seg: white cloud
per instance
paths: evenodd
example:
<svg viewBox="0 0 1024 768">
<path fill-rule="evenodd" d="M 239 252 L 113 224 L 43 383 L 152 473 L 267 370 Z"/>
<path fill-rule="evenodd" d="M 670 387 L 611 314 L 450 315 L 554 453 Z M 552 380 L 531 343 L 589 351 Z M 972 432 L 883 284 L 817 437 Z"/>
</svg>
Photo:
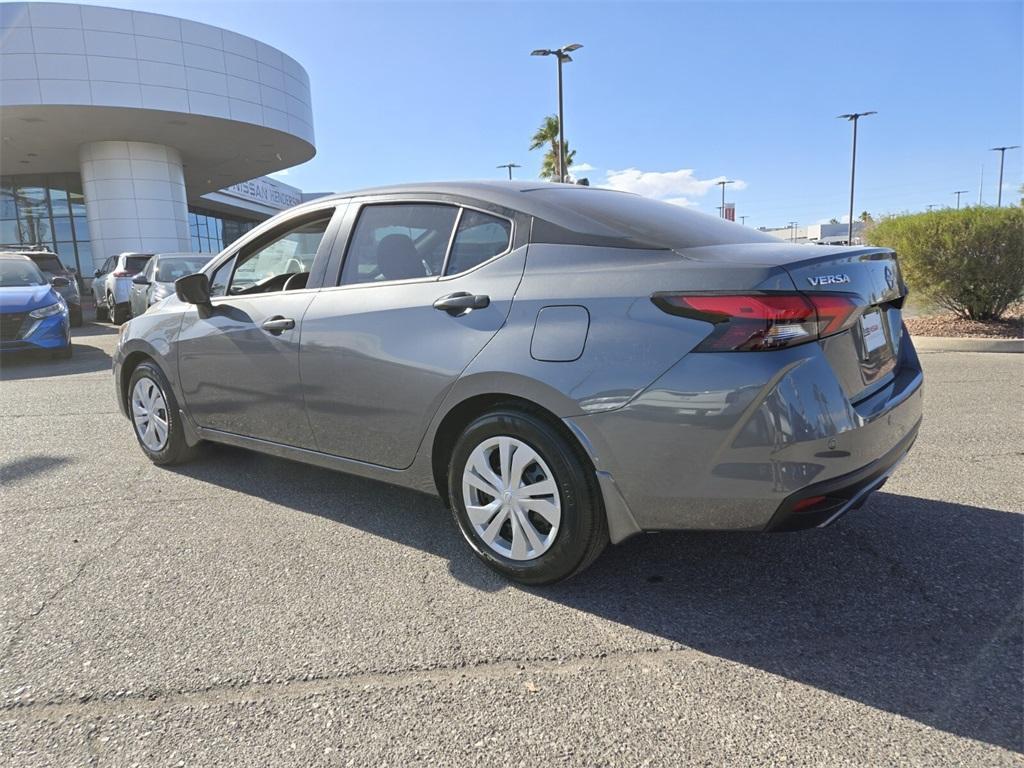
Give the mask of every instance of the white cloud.
<svg viewBox="0 0 1024 768">
<path fill-rule="evenodd" d="M 277 178 L 284 177 L 289 175 L 289 169 L 284 169 L 279 171 L 268 174 L 271 178 Z"/>
<path fill-rule="evenodd" d="M 704 196 L 716 186 L 717 182 L 728 179 L 723 176 L 706 179 L 696 178 L 693 169 L 681 169 L 673 171 L 643 171 L 633 168 L 622 170 L 608 170 L 604 184 L 600 185 L 606 188 L 634 193 L 679 205 L 690 206 L 699 205 L 690 198 Z M 734 184 L 729 185 L 730 191 L 746 189 L 747 184 L 741 180 L 733 180 Z"/>
<path fill-rule="evenodd" d="M 596 170 L 595 167 L 588 163 L 573 163 L 570 167 L 570 169 L 574 174 L 582 172 L 586 172 Z"/>
</svg>

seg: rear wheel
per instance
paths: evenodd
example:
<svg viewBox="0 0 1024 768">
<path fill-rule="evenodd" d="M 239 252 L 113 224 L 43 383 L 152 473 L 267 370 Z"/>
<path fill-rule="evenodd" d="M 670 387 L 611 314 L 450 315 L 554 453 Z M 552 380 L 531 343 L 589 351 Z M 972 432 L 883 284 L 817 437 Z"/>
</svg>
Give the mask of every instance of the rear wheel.
<svg viewBox="0 0 1024 768">
<path fill-rule="evenodd" d="M 119 305 L 112 294 L 108 294 L 107 299 L 107 312 L 109 320 L 116 325 L 120 325 L 124 323 L 129 319 L 126 305 Z"/>
<path fill-rule="evenodd" d="M 541 416 L 524 410 L 504 409 L 485 414 L 469 425 L 457 441 L 449 466 L 449 493 L 454 515 L 462 533 L 478 557 L 495 570 L 520 583 L 538 585 L 559 581 L 583 570 L 601 553 L 608 541 L 607 522 L 594 473 L 578 450 Z"/>
<path fill-rule="evenodd" d="M 107 307 L 105 303 L 96 300 L 94 307 L 94 319 L 98 322 L 102 322 L 107 321 L 108 318 Z"/>
<path fill-rule="evenodd" d="M 128 388 L 128 408 L 139 445 L 150 460 L 159 465 L 170 465 L 184 462 L 190 459 L 194 452 L 186 442 L 180 413 L 172 390 L 162 371 L 153 363 L 143 362 L 133 371 Z"/>
</svg>

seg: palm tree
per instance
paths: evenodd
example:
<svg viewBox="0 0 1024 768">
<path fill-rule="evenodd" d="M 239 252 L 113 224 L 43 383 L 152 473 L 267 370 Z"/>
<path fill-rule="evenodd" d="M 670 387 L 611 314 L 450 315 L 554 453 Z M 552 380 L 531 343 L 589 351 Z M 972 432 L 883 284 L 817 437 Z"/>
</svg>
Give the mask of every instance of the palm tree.
<svg viewBox="0 0 1024 768">
<path fill-rule="evenodd" d="M 547 151 L 544 156 L 540 174 L 541 178 L 558 180 L 559 122 L 557 116 L 551 115 L 544 118 L 540 127 L 534 135 L 529 147 L 530 151 L 547 147 Z M 574 159 L 575 151 L 570 149 L 566 140 L 565 149 L 566 177 Z"/>
<path fill-rule="evenodd" d="M 866 223 L 872 222 L 873 218 L 869 212 L 865 210 L 859 215 L 859 220 Z"/>
</svg>

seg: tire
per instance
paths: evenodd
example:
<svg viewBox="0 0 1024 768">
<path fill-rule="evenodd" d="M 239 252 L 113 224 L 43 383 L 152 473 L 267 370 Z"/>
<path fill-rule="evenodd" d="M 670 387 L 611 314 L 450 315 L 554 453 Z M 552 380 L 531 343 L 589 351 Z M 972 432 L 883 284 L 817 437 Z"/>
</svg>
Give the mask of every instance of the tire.
<svg viewBox="0 0 1024 768">
<path fill-rule="evenodd" d="M 107 301 L 107 312 L 109 320 L 116 325 L 121 325 L 129 319 L 126 305 L 116 303 L 112 294 L 108 294 Z"/>
<path fill-rule="evenodd" d="M 108 315 L 106 305 L 97 301 L 96 302 L 94 308 L 94 319 L 98 322 L 104 322 L 108 320 Z"/>
<path fill-rule="evenodd" d="M 527 585 L 551 584 L 579 573 L 592 563 L 608 543 L 607 521 L 596 477 L 581 449 L 573 444 L 540 414 L 511 406 L 490 412 L 473 421 L 457 440 L 449 463 L 448 487 L 453 515 L 465 539 L 480 559 L 508 579 Z M 517 494 L 510 497 L 506 494 L 533 484 L 538 489 L 550 479 L 554 493 L 542 496 L 540 491 L 520 500 Z M 500 492 L 500 496 L 485 492 L 475 479 L 465 483 L 466 472 L 484 480 L 484 485 Z M 502 450 L 508 453 L 508 482 L 504 483 L 500 471 Z M 533 538 L 527 534 L 523 519 L 532 527 Z M 478 472 L 482 460 L 491 467 L 491 475 L 486 468 Z M 516 459 L 519 450 L 525 450 L 525 458 Z M 474 514 L 467 513 L 467 496 Z M 497 488 L 489 480 L 504 484 Z M 490 532 L 491 543 L 484 537 Z"/>
<path fill-rule="evenodd" d="M 157 365 L 151 362 L 143 362 L 136 367 L 130 379 L 127 393 L 129 414 L 138 443 L 148 458 L 157 465 L 171 465 L 186 462 L 194 456 L 194 448 L 187 445 L 181 418 L 172 388 L 164 375 Z M 136 401 L 136 389 L 141 383 L 144 399 L 139 399 L 144 411 L 152 411 L 163 417 L 163 422 L 166 426 L 166 433 L 161 440 L 147 439 L 143 433 L 149 421 L 140 417 Z M 153 394 L 154 387 L 163 403 L 162 409 Z M 153 425 L 154 434 L 159 438 L 159 421 Z"/>
<path fill-rule="evenodd" d="M 80 305 L 70 312 L 70 325 L 73 327 L 81 327 L 83 324 L 83 313 Z"/>
</svg>

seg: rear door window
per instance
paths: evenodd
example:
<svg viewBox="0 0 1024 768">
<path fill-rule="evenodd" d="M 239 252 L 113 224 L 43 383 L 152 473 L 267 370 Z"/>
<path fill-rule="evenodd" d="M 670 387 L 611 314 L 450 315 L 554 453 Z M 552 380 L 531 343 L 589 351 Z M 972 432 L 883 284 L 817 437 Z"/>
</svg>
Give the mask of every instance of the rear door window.
<svg viewBox="0 0 1024 768">
<path fill-rule="evenodd" d="M 441 275 L 458 210 L 455 206 L 441 204 L 398 203 L 394 204 L 368 204 L 363 207 L 349 241 L 341 276 L 341 285 L 416 279 Z"/>
<path fill-rule="evenodd" d="M 454 240 L 446 271 L 447 276 L 466 271 L 508 250 L 511 242 L 512 225 L 509 220 L 473 210 L 464 208 Z"/>
</svg>

